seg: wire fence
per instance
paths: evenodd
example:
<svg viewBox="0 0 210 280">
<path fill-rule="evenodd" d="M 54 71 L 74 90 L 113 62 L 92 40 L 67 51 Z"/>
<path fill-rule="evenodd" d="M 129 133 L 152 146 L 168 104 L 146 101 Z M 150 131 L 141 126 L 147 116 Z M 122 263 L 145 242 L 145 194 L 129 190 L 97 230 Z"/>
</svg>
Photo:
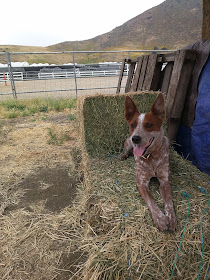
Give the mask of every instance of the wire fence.
<svg viewBox="0 0 210 280">
<path fill-rule="evenodd" d="M 95 93 L 115 93 L 117 87 L 121 66 L 121 61 L 125 58 L 132 58 L 137 57 L 142 54 L 155 52 L 153 50 L 128 50 L 126 51 L 95 51 L 53 52 L 0 52 L 0 98 L 11 96 L 15 97 L 20 96 L 26 98 L 45 96 L 50 97 L 58 97 L 56 98 L 67 97 L 76 98 L 80 95 Z M 124 77 L 122 81 L 122 88 L 125 87 L 126 77 L 130 66 L 127 63 L 124 72 Z M 175 50 L 154 50 L 157 52 L 170 52 Z"/>
</svg>

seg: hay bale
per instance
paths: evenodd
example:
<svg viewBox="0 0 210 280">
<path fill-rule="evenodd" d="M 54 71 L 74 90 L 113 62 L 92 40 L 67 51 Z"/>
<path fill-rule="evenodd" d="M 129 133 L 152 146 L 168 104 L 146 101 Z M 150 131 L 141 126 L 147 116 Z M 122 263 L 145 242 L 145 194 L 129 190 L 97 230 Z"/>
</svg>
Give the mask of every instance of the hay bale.
<svg viewBox="0 0 210 280">
<path fill-rule="evenodd" d="M 125 95 L 100 95 L 98 96 L 93 96 L 84 99 L 84 105 L 82 110 L 84 119 L 85 139 L 85 143 L 87 151 L 91 156 L 103 156 L 108 153 L 118 153 L 122 151 L 123 147 L 123 142 L 128 134 L 128 127 L 125 118 L 124 105 Z M 148 93 L 135 94 L 131 94 L 132 97 L 138 108 L 141 112 L 145 112 L 150 110 L 151 106 L 155 99 L 157 95 L 156 93 L 146 92 Z"/>
<path fill-rule="evenodd" d="M 82 276 L 86 279 L 128 279 L 130 274 L 132 279 L 179 279 L 195 279 L 199 273 L 200 279 L 205 279 L 209 265 L 210 245 L 209 238 L 210 232 L 208 211 L 209 201 L 207 193 L 201 192 L 199 188 L 207 190 L 209 177 L 199 172 L 191 163 L 184 160 L 171 150 L 170 161 L 171 171 L 170 180 L 173 190 L 173 197 L 178 223 L 178 229 L 175 234 L 159 232 L 154 226 L 148 209 L 138 193 L 135 175 L 135 162 L 132 157 L 122 163 L 117 157 L 107 156 L 110 152 L 114 156 L 121 152 L 123 142 L 128 132 L 124 120 L 124 96 L 120 96 L 98 96 L 83 99 L 78 102 L 80 126 L 83 149 L 83 163 L 85 179 L 87 202 L 86 209 L 87 213 L 86 222 L 87 226 L 84 230 L 85 239 L 81 247 L 88 252 L 88 259 L 83 268 Z M 132 96 L 141 112 L 148 111 L 157 94 L 149 93 Z M 152 180 L 150 186 L 152 193 L 160 207 L 164 206 L 159 194 L 159 186 L 157 180 Z M 176 252 L 182 237 L 178 257 L 175 264 Z M 203 235 L 201 237 L 201 223 Z M 85 236 L 88 230 L 89 235 Z"/>
</svg>

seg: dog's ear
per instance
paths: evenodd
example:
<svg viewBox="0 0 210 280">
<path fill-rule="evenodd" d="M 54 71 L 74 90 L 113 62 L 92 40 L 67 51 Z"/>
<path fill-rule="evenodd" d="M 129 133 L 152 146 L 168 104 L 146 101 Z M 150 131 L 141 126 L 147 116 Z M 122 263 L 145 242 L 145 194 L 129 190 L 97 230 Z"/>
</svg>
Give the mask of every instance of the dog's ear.
<svg viewBox="0 0 210 280">
<path fill-rule="evenodd" d="M 125 99 L 125 117 L 128 122 L 131 121 L 135 114 L 135 113 L 139 113 L 137 108 L 132 99 L 128 96 L 126 96 Z"/>
<path fill-rule="evenodd" d="M 153 104 L 151 108 L 151 112 L 159 118 L 159 119 L 164 120 L 165 116 L 165 108 L 164 97 L 162 93 L 159 93 Z"/>
</svg>

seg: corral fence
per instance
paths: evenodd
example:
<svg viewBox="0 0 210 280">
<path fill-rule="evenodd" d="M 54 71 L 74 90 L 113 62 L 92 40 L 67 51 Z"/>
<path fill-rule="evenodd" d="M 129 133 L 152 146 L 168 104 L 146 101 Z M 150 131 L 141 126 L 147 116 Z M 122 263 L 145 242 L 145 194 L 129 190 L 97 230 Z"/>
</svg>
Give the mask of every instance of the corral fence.
<svg viewBox="0 0 210 280">
<path fill-rule="evenodd" d="M 175 50 L 128 50 L 124 51 L 81 51 L 49 52 L 0 52 L 0 96 L 12 96 L 16 98 L 20 94 L 30 97 L 43 96 L 45 92 L 48 96 L 52 96 L 56 93 L 56 97 L 76 97 L 81 94 L 100 93 L 115 93 L 121 69 L 122 61 L 125 58 L 134 58 L 146 53 L 158 53 L 171 52 Z M 122 82 L 122 88 L 125 87 L 126 79 L 130 65 L 126 63 L 124 70 L 124 79 Z"/>
</svg>

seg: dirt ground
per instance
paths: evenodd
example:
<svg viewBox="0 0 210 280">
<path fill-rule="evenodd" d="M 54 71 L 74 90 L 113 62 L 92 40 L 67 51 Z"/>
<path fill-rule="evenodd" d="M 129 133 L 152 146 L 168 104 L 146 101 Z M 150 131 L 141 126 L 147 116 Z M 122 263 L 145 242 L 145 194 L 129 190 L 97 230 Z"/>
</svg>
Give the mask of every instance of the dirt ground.
<svg viewBox="0 0 210 280">
<path fill-rule="evenodd" d="M 75 80 L 71 78 L 72 79 L 55 79 L 43 80 L 21 81 L 16 81 L 15 85 L 18 98 L 33 98 L 37 97 L 38 98 L 42 97 L 65 98 L 76 98 L 75 84 Z M 103 93 L 115 93 L 118 82 L 119 77 L 115 76 L 113 77 L 95 77 L 81 78 L 77 78 L 77 85 L 78 91 L 77 96 L 88 95 L 86 94 Z M 4 82 L 0 82 L 0 101 L 7 98 L 12 97 L 12 91 L 10 82 L 8 81 L 6 87 Z M 123 77 L 122 83 L 122 87 L 124 87 L 126 83 L 126 77 Z M 90 88 L 96 88 L 93 90 L 86 90 Z M 33 93 L 22 93 L 24 92 L 35 92 Z M 41 93 L 38 91 L 47 91 Z M 53 92 L 46 92 L 51 91 Z M 107 88 L 108 89 L 102 89 Z"/>
<path fill-rule="evenodd" d="M 78 184 L 82 184 L 82 176 L 78 169 L 80 158 L 77 130 L 77 121 L 69 117 L 70 111 L 66 110 L 65 112 L 59 113 L 43 113 L 25 118 L 10 120 L 0 120 L 0 225 L 0 244 L 2 251 L 0 254 L 0 279 L 12 280 L 27 279 L 47 280 L 50 279 L 63 280 L 68 279 L 75 273 L 75 262 L 77 265 L 77 259 L 81 258 L 80 253 L 75 250 L 67 249 L 67 236 L 62 244 L 62 238 L 55 237 L 62 233 L 60 228 L 69 227 L 68 221 L 64 221 L 75 197 Z M 64 230 L 61 235 L 69 235 L 68 231 Z M 33 249 L 31 254 L 28 252 L 31 245 Z M 57 233 L 53 235 L 52 232 L 56 227 Z M 76 114 L 75 109 L 72 109 L 71 114 Z"/>
</svg>

